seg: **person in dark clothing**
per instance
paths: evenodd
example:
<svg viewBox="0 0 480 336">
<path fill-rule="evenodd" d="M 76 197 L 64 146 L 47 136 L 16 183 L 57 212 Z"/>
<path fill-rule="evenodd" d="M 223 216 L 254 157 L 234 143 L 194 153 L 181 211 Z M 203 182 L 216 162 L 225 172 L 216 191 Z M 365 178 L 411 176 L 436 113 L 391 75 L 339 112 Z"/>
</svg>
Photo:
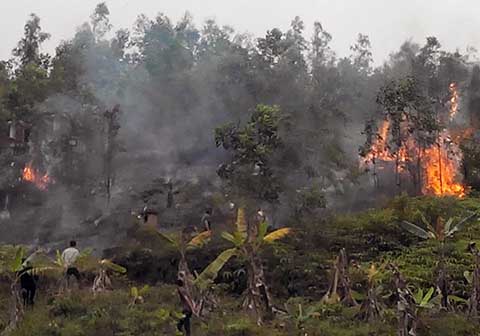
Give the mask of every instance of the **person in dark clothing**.
<svg viewBox="0 0 480 336">
<path fill-rule="evenodd" d="M 173 183 L 170 179 L 167 184 L 167 201 L 166 208 L 169 209 L 173 207 L 174 201 L 174 196 Z"/>
<path fill-rule="evenodd" d="M 205 229 L 207 231 L 211 231 L 211 220 L 212 210 L 207 208 L 201 220 L 201 224 Z"/>
<path fill-rule="evenodd" d="M 177 325 L 177 329 L 181 332 L 185 331 L 185 336 L 191 336 L 191 318 L 193 314 L 194 305 L 186 287 L 185 288 L 185 283 L 183 279 L 179 277 L 177 280 L 177 286 L 178 286 L 177 290 L 182 305 L 182 309 L 183 317 L 179 321 Z"/>
<path fill-rule="evenodd" d="M 36 292 L 36 284 L 38 277 L 33 274 L 33 268 L 26 261 L 26 259 L 23 259 L 23 266 L 21 270 L 16 273 L 19 278 L 20 286 L 21 290 L 21 294 L 24 306 L 33 306 Z"/>
</svg>

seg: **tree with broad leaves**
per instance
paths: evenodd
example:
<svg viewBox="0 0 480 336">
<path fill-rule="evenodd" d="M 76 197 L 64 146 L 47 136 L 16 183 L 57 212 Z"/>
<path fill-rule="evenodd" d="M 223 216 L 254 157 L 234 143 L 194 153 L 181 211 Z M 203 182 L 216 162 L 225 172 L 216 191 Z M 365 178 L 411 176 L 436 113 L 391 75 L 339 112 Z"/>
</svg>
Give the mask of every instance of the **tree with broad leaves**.
<svg viewBox="0 0 480 336">
<path fill-rule="evenodd" d="M 389 151 L 395 160 L 395 167 L 396 183 L 399 189 L 401 187 L 400 172 L 403 168 L 407 168 L 413 178 L 414 184 L 417 188 L 417 192 L 421 194 L 422 178 L 421 174 L 422 160 L 422 150 L 430 147 L 438 137 L 440 126 L 431 102 L 427 97 L 421 94 L 422 91 L 416 78 L 408 76 L 399 80 L 394 80 L 390 82 L 381 89 L 377 96 L 377 102 L 384 110 L 384 119 L 389 121 L 388 138 L 387 142 Z M 401 161 L 401 151 L 404 149 L 415 152 L 408 152 L 409 161 L 405 163 Z M 408 142 L 412 135 L 416 145 L 412 147 Z"/>
<path fill-rule="evenodd" d="M 217 172 L 221 179 L 225 182 L 230 194 L 244 202 L 256 203 L 260 201 L 277 202 L 282 190 L 281 170 L 277 169 L 275 164 L 283 144 L 280 135 L 280 127 L 282 116 L 278 106 L 258 105 L 247 123 L 242 127 L 231 123 L 215 129 L 215 146 L 224 148 L 230 155 L 229 159 L 220 166 Z"/>
<path fill-rule="evenodd" d="M 425 218 L 426 217 L 421 213 L 421 220 L 424 227 L 405 221 L 400 222 L 400 226 L 417 237 L 428 240 L 432 240 L 436 243 L 438 250 L 438 267 L 436 285 L 438 290 L 441 295 L 441 307 L 448 310 L 449 304 L 449 289 L 447 277 L 447 272 L 445 262 L 445 240 L 454 236 L 453 235 L 463 229 L 465 225 L 479 217 L 478 213 L 474 212 L 455 223 L 455 218 L 450 218 L 445 222 L 442 217 L 438 217 L 435 224 L 433 224 Z"/>
</svg>

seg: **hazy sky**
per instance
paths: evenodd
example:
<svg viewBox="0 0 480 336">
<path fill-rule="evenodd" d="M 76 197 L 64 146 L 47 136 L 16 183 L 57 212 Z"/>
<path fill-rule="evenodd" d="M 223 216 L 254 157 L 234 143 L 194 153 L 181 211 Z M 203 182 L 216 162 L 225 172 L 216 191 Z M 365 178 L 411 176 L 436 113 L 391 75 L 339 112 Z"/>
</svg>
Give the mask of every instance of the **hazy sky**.
<svg viewBox="0 0 480 336">
<path fill-rule="evenodd" d="M 227 24 L 233 26 L 237 31 L 254 33 L 257 37 L 273 27 L 286 29 L 294 16 L 298 15 L 305 21 L 309 35 L 314 21 L 318 20 L 333 36 L 333 47 L 341 55 L 348 55 L 350 46 L 359 32 L 369 35 L 372 41 L 374 56 L 377 63 L 383 60 L 404 41 L 410 38 L 422 42 L 425 36 L 436 35 L 445 47 L 452 49 L 459 48 L 463 51 L 466 46 L 473 46 L 480 50 L 480 1 L 476 0 L 234 0 L 107 0 L 114 28 L 131 27 L 137 15 L 143 13 L 151 18 L 161 11 L 176 20 L 187 10 L 192 13 L 197 24 L 208 18 L 215 18 L 222 25 Z M 52 51 L 59 41 L 72 37 L 77 26 L 88 20 L 90 14 L 99 0 L 0 0 L 0 59 L 9 58 L 11 50 L 21 36 L 24 23 L 30 13 L 35 13 L 41 17 L 44 30 L 52 34 L 52 38 L 45 46 L 46 51 Z"/>
</svg>

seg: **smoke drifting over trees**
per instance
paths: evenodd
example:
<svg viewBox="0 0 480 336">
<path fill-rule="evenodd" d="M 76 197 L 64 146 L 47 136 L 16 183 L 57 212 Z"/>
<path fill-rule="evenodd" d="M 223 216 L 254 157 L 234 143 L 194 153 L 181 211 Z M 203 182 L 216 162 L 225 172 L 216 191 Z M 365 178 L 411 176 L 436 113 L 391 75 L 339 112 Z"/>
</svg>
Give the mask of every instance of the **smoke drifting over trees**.
<svg viewBox="0 0 480 336">
<path fill-rule="evenodd" d="M 88 22 L 77 28 L 75 36 L 59 45 L 54 55 L 42 54 L 40 47 L 50 35 L 42 30 L 40 17 L 32 15 L 25 26 L 25 34 L 12 53 L 13 59 L 0 62 L 0 121 L 6 135 L 9 127 L 8 121 L 29 124 L 29 150 L 13 154 L 6 150 L 2 151 L 1 164 L 5 173 L 1 180 L 2 200 L 9 195 L 30 195 L 26 198 L 10 196 L 10 207 L 17 217 L 13 221 L 28 223 L 38 219 L 38 228 L 33 230 L 35 238 L 49 227 L 57 228 L 60 222 L 66 228 L 90 226 L 116 211 L 126 213 L 151 201 L 151 195 L 167 193 L 166 184 L 169 180 L 178 183 L 188 196 L 182 196 L 185 202 L 192 202 L 194 186 L 204 182 L 208 187 L 202 192 L 217 193 L 226 198 L 221 181 L 216 174 L 219 165 L 228 161 L 231 153 L 215 148 L 215 129 L 229 123 L 235 126 L 247 123 L 258 106 L 275 105 L 281 115 L 275 128 L 282 141 L 275 151 L 256 156 L 273 165 L 268 171 L 280 179 L 275 200 L 286 213 L 325 206 L 324 196 L 331 201 L 341 199 L 347 208 L 356 200 L 355 193 L 369 186 L 367 175 L 358 166 L 358 149 L 365 141 L 365 129 L 370 142 L 378 136 L 377 128 L 385 116 L 377 98 L 381 89 L 393 81 L 414 77 L 416 89 L 422 99 L 422 108 L 433 116 L 443 113 L 449 98 L 449 83 L 457 82 L 461 98 L 459 110 L 466 120 L 478 122 L 478 70 L 470 63 L 471 55 L 443 50 L 438 40 L 429 36 L 422 45 L 407 40 L 381 67 L 374 67 L 369 36 L 360 33 L 352 42 L 350 57 L 338 58 L 330 45 L 332 36 L 320 22 L 315 23 L 313 36 L 305 36 L 305 26 L 300 17 L 293 18 L 289 30 L 282 31 L 274 27 L 258 37 L 237 33 L 232 27 L 220 26 L 213 20 L 198 24 L 188 13 L 176 23 L 163 13 L 153 17 L 140 15 L 132 28 L 111 27 L 107 5 L 99 4 Z M 47 174 L 54 181 L 46 196 L 40 192 L 39 200 L 33 200 L 21 178 L 23 168 L 29 161 L 40 174 Z M 473 157 L 478 153 L 465 141 L 467 167 L 466 179 L 473 184 L 478 173 Z M 417 125 L 422 132 L 435 132 L 440 125 Z M 247 162 L 264 173 L 267 162 L 255 161 Z M 43 214 L 54 208 L 61 214 L 59 220 Z M 200 193 L 199 202 L 205 201 L 205 195 Z M 418 117 L 413 122 L 429 122 Z"/>
</svg>

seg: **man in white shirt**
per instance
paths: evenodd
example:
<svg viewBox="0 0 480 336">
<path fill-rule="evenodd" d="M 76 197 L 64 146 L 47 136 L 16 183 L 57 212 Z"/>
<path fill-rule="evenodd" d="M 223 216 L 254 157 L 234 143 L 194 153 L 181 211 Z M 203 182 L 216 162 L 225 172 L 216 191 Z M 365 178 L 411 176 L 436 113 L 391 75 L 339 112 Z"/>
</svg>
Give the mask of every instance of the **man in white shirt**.
<svg viewBox="0 0 480 336">
<path fill-rule="evenodd" d="M 67 280 L 72 274 L 78 281 L 80 278 L 80 274 L 78 270 L 75 266 L 76 261 L 80 255 L 79 251 L 76 247 L 76 241 L 72 240 L 71 242 L 70 240 L 70 247 L 64 250 L 61 257 L 66 268 L 66 274 Z"/>
</svg>

